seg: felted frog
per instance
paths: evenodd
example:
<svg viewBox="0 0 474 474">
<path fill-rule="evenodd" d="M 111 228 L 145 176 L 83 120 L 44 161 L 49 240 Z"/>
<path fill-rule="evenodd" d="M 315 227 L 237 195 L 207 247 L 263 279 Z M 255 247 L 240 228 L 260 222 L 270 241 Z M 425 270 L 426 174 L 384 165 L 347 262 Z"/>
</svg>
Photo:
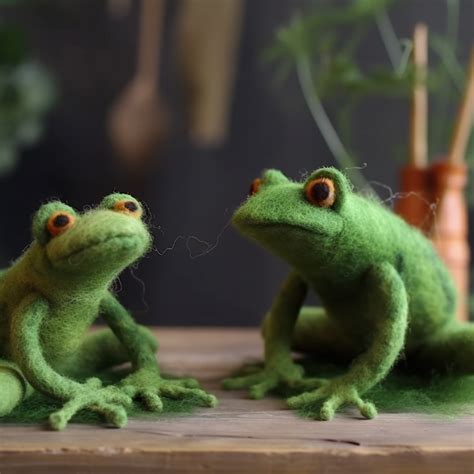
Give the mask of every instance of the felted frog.
<svg viewBox="0 0 474 474">
<path fill-rule="evenodd" d="M 64 428 L 75 413 L 83 409 L 101 413 L 110 424 L 121 427 L 127 423 L 126 409 L 136 397 L 141 399 L 149 410 L 160 411 L 163 406 L 161 397 L 180 399 L 190 398 L 208 406 L 216 405 L 215 397 L 201 390 L 194 379 L 179 379 L 169 380 L 162 378 L 155 356 L 157 342 L 149 330 L 137 324 L 109 288 L 121 271 L 145 254 L 151 247 L 151 236 L 142 218 L 142 206 L 134 197 L 124 194 L 111 194 L 104 199 L 98 207 L 80 214 L 64 203 L 56 201 L 43 205 L 34 216 L 32 228 L 34 240 L 18 260 L 0 274 L 0 417 L 8 414 L 35 390 L 65 402 L 62 408 L 49 416 L 51 428 L 58 430 Z M 92 374 L 126 362 L 132 362 L 133 372 L 116 385 L 104 386 L 99 378 L 92 377 L 81 383 L 75 379 L 76 374 L 88 373 Z M 89 328 L 100 313 L 110 328 L 89 333 Z"/>
<path fill-rule="evenodd" d="M 373 418 L 378 413 L 374 404 L 362 398 L 364 393 L 383 380 L 397 362 L 402 360 L 404 367 L 423 373 L 448 370 L 452 373 L 474 373 L 474 325 L 455 321 L 456 294 L 451 278 L 429 240 L 375 199 L 356 194 L 345 174 L 333 168 L 322 168 L 312 173 L 304 182 L 293 182 L 276 170 L 269 170 L 253 182 L 250 196 L 233 215 L 233 223 L 238 230 L 290 264 L 292 269 L 264 320 L 263 331 L 265 346 L 263 368 L 255 367 L 244 375 L 226 379 L 223 386 L 228 389 L 250 388 L 250 397 L 260 399 L 269 391 L 282 387 L 295 389 L 298 394 L 286 400 L 290 408 L 301 409 L 318 419 L 330 420 L 342 405 L 355 405 L 364 417 Z M 292 360 L 292 350 L 347 363 L 347 371 L 333 378 L 315 378 L 305 377 L 303 368 Z M 322 303 L 322 308 L 302 307 L 309 288 L 314 290 Z"/>
</svg>

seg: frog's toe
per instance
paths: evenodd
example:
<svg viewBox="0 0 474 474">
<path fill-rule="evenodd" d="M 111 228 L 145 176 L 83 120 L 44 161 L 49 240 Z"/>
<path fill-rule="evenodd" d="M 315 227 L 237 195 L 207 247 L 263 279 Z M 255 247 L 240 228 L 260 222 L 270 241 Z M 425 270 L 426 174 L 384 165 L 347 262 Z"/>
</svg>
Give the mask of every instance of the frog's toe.
<svg viewBox="0 0 474 474">
<path fill-rule="evenodd" d="M 355 400 L 355 403 L 359 410 L 362 415 L 363 416 L 368 419 L 372 419 L 376 417 L 378 414 L 377 410 L 375 406 L 372 402 L 365 401 L 363 400 L 359 397 Z"/>
<path fill-rule="evenodd" d="M 276 388 L 278 384 L 278 380 L 277 377 L 268 377 L 256 384 L 250 387 L 249 392 L 251 399 L 261 399 L 270 391 Z"/>
<path fill-rule="evenodd" d="M 204 399 L 205 406 L 211 407 L 216 407 L 218 404 L 218 399 L 214 395 L 205 393 L 207 396 L 205 400 Z"/>
<path fill-rule="evenodd" d="M 140 395 L 143 401 L 148 410 L 155 412 L 161 412 L 163 409 L 163 403 L 161 399 L 154 391 L 150 390 L 143 390 Z"/>
<path fill-rule="evenodd" d="M 123 407 L 119 406 L 118 407 L 114 406 L 114 410 L 109 413 L 111 414 L 106 414 L 106 418 L 109 423 L 118 428 L 121 428 L 126 426 L 128 422 L 128 417 L 126 411 Z"/>
<path fill-rule="evenodd" d="M 313 404 L 322 399 L 323 395 L 322 391 L 318 389 L 318 390 L 311 392 L 306 392 L 299 395 L 288 398 L 287 401 L 288 406 L 293 409 L 300 409 L 310 404 Z"/>
<path fill-rule="evenodd" d="M 192 378 L 183 378 L 179 379 L 173 380 L 174 383 L 184 387 L 187 388 L 199 388 L 200 384 L 199 383 L 196 379 Z"/>
<path fill-rule="evenodd" d="M 292 389 L 304 391 L 310 391 L 319 388 L 328 382 L 326 379 L 318 378 L 313 378 L 308 377 L 302 378 L 292 380 L 287 383 Z"/>
<path fill-rule="evenodd" d="M 60 431 L 64 429 L 66 427 L 69 420 L 68 418 L 62 410 L 53 413 L 49 415 L 49 422 L 50 426 L 53 430 Z"/>
<path fill-rule="evenodd" d="M 102 387 L 102 382 L 99 378 L 95 377 L 90 377 L 92 378 L 87 379 L 84 384 L 87 387 L 91 389 L 97 389 Z"/>
<path fill-rule="evenodd" d="M 217 398 L 213 395 L 208 393 L 203 390 L 199 389 L 187 389 L 190 396 L 190 397 L 194 397 L 198 399 L 203 406 L 209 407 L 213 407 L 217 406 L 218 402 Z"/>
<path fill-rule="evenodd" d="M 111 425 L 115 427 L 121 428 L 127 425 L 128 419 L 127 414 L 125 410 L 122 406 L 116 405 L 109 403 L 103 402 L 101 403 L 97 403 L 91 407 L 92 410 L 101 414 L 105 416 L 106 421 Z"/>
<path fill-rule="evenodd" d="M 202 405 L 211 407 L 217 405 L 217 400 L 214 396 L 209 394 L 203 390 L 194 388 L 189 388 L 183 387 L 179 385 L 171 383 L 167 383 L 160 388 L 160 393 L 164 396 L 174 399 L 197 399 Z"/>
<path fill-rule="evenodd" d="M 331 420 L 334 416 L 337 410 L 344 401 L 334 395 L 327 400 L 323 403 L 320 410 L 318 419 L 322 421 L 327 421 Z"/>
<path fill-rule="evenodd" d="M 227 390 L 237 390 L 247 388 L 253 385 L 260 383 L 262 377 L 261 373 L 254 373 L 247 375 L 239 377 L 231 377 L 224 379 L 222 383 L 222 387 Z"/>
<path fill-rule="evenodd" d="M 64 429 L 67 425 L 69 421 L 78 411 L 86 406 L 86 402 L 80 398 L 70 399 L 67 403 L 65 403 L 61 409 L 49 415 L 49 421 L 51 428 L 58 431 Z"/>
<path fill-rule="evenodd" d="M 125 407 L 131 407 L 133 404 L 133 400 L 131 395 L 122 389 L 115 386 L 108 386 L 104 391 L 104 401 L 124 406 Z"/>
<path fill-rule="evenodd" d="M 128 385 L 124 385 L 120 386 L 120 390 L 127 396 L 133 399 L 136 395 L 138 392 L 138 388 L 133 385 L 127 384 Z"/>
</svg>

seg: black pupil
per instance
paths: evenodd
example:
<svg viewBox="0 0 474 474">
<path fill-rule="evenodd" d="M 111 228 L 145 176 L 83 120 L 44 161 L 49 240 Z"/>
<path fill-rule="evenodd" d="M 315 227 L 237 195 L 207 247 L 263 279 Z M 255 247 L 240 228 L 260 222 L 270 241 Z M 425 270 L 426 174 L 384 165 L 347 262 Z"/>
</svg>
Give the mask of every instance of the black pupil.
<svg viewBox="0 0 474 474">
<path fill-rule="evenodd" d="M 138 206 L 134 202 L 130 201 L 128 201 L 124 203 L 124 207 L 131 212 L 135 212 L 138 210 Z"/>
<path fill-rule="evenodd" d="M 319 201 L 318 202 L 326 200 L 329 196 L 330 192 L 330 188 L 329 187 L 326 183 L 322 182 L 318 183 L 317 183 L 312 187 L 311 192 L 311 194 L 315 201 Z"/>
<path fill-rule="evenodd" d="M 70 220 L 70 219 L 67 215 L 61 214 L 54 218 L 54 219 L 53 223 L 55 227 L 59 227 L 60 228 L 65 226 L 69 224 Z"/>
</svg>

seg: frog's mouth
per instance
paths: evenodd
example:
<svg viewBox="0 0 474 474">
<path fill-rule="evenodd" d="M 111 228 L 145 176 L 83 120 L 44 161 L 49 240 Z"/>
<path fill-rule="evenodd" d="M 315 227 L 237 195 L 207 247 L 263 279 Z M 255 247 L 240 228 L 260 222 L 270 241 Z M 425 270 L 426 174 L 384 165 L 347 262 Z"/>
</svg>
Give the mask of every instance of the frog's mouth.
<svg viewBox="0 0 474 474">
<path fill-rule="evenodd" d="M 55 261 L 62 262 L 69 260 L 78 260 L 87 255 L 88 254 L 92 254 L 96 255 L 100 254 L 101 250 L 106 247 L 110 247 L 114 252 L 120 250 L 133 250 L 138 247 L 142 239 L 137 234 L 125 233 L 112 235 L 101 239 L 94 240 L 85 245 L 79 246 L 58 257 Z"/>
<path fill-rule="evenodd" d="M 277 222 L 272 221 L 256 220 L 242 217 L 238 217 L 233 220 L 235 227 L 245 233 L 254 234 L 258 235 L 260 229 L 264 232 L 269 231 L 293 232 L 294 231 L 300 231 L 306 234 L 315 235 L 327 236 L 328 233 L 319 228 L 306 226 L 298 223 L 281 221 Z"/>
<path fill-rule="evenodd" d="M 277 223 L 273 222 L 247 222 L 243 225 L 245 225 L 249 228 L 261 229 L 288 230 L 298 230 L 314 235 L 326 235 L 328 234 L 319 229 L 311 228 L 302 225 L 291 223 L 281 222 Z"/>
</svg>

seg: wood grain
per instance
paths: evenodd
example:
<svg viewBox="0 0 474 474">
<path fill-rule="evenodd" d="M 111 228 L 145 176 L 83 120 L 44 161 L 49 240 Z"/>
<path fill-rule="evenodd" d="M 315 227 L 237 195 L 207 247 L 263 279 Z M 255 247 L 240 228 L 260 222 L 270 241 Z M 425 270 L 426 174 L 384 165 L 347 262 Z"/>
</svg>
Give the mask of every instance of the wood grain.
<svg viewBox="0 0 474 474">
<path fill-rule="evenodd" d="M 131 420 L 128 426 L 121 430 L 85 425 L 72 425 L 62 433 L 47 431 L 38 426 L 0 426 L 0 474 L 26 472 L 44 473 L 75 472 L 90 472 L 197 473 L 201 472 L 232 473 L 259 472 L 284 473 L 349 473 L 474 473 L 474 420 L 471 415 L 452 420 L 411 414 L 382 414 L 375 420 L 361 420 L 353 410 L 344 411 L 331 422 L 320 422 L 301 419 L 286 408 L 283 401 L 271 398 L 259 401 L 248 400 L 244 392 L 222 392 L 217 381 L 239 366 L 243 361 L 260 357 L 261 343 L 257 330 L 251 329 L 162 329 L 157 332 L 160 342 L 159 358 L 164 371 L 197 376 L 206 387 L 219 397 L 220 405 L 215 409 L 199 409 L 194 414 L 168 417 L 158 420 Z"/>
</svg>

